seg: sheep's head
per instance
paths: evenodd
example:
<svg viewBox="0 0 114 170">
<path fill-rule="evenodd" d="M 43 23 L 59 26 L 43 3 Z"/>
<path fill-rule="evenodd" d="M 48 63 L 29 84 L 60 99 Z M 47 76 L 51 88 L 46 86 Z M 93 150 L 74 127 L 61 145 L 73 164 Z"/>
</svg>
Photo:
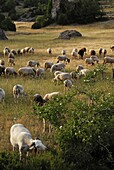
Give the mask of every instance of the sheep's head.
<svg viewBox="0 0 114 170">
<path fill-rule="evenodd" d="M 33 142 L 29 149 L 33 149 L 33 148 L 44 151 L 45 149 L 46 151 L 46 147 L 39 138 L 35 138 L 37 139 L 33 140 Z"/>
</svg>

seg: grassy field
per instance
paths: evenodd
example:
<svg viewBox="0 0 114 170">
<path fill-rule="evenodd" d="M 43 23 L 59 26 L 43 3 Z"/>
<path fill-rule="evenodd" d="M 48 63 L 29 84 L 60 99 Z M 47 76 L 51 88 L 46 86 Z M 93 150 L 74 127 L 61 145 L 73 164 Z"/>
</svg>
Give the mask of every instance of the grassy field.
<svg viewBox="0 0 114 170">
<path fill-rule="evenodd" d="M 70 55 L 73 48 L 79 49 L 83 47 L 87 47 L 87 53 L 85 57 L 88 57 L 88 49 L 95 49 L 98 54 L 99 48 L 106 48 L 108 52 L 107 55 L 114 56 L 110 48 L 114 43 L 114 21 L 101 22 L 87 25 L 83 25 L 79 26 L 80 25 L 62 26 L 52 25 L 42 29 L 38 30 L 31 30 L 30 28 L 32 23 L 24 23 L 18 22 L 16 23 L 17 31 L 15 32 L 6 32 L 8 40 L 4 41 L 0 41 L 0 59 L 5 59 L 5 66 L 8 66 L 7 57 L 4 58 L 2 52 L 5 46 L 11 49 L 15 49 L 22 48 L 29 46 L 34 47 L 35 51 L 35 55 L 17 56 L 15 60 L 15 68 L 16 72 L 20 67 L 25 66 L 28 60 L 33 59 L 39 61 L 41 67 L 45 67 L 44 66 L 45 61 L 51 61 L 56 63 L 56 59 L 57 55 L 61 54 L 61 50 L 64 49 L 67 51 L 67 56 L 71 59 L 71 63 L 67 64 L 66 71 L 75 71 L 76 65 L 81 64 L 88 68 L 92 69 L 97 66 L 87 66 L 84 61 L 77 59 L 78 60 L 73 60 Z M 0 77 L 0 87 L 4 89 L 6 93 L 5 103 L 0 103 L 0 151 L 5 151 L 3 150 L 11 151 L 12 147 L 9 141 L 9 129 L 13 123 L 23 123 L 32 132 L 33 136 L 39 136 L 42 140 L 44 137 L 45 143 L 49 143 L 45 140 L 47 135 L 42 133 L 42 124 L 39 119 L 31 114 L 32 110 L 33 102 L 33 95 L 36 93 L 40 93 L 43 97 L 47 92 L 60 91 L 64 96 L 63 86 L 62 82 L 60 85 L 55 86 L 52 80 L 54 75 L 47 71 L 45 73 L 45 79 L 37 79 L 29 77 L 18 77 L 20 76 L 14 77 Z M 93 84 L 94 91 L 104 90 L 106 93 L 110 93 L 114 88 L 114 84 L 112 80 L 112 66 L 108 65 L 106 67 L 106 78 L 102 81 L 98 81 L 94 86 Z M 20 98 L 18 103 L 14 103 L 12 91 L 13 86 L 18 83 L 23 85 L 28 96 L 26 99 Z M 58 39 L 59 33 L 67 29 L 71 30 L 74 29 L 82 33 L 82 37 L 78 37 L 74 39 L 66 40 L 62 40 Z M 46 49 L 50 47 L 52 48 L 52 55 L 47 54 Z M 74 83 L 77 87 L 81 85 L 79 81 L 75 81 Z M 100 63 L 102 64 L 104 58 L 100 58 Z M 93 91 L 93 89 L 90 90 Z"/>
</svg>

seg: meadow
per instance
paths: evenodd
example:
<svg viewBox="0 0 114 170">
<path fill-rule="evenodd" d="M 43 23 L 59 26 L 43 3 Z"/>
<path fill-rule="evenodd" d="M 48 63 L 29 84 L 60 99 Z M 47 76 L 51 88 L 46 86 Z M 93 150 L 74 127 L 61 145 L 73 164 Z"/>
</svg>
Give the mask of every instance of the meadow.
<svg viewBox="0 0 114 170">
<path fill-rule="evenodd" d="M 65 49 L 67 52 L 67 57 L 71 58 L 71 62 L 66 65 L 66 71 L 75 71 L 77 65 L 82 64 L 86 68 L 93 69 L 98 65 L 92 66 L 87 66 L 83 60 L 73 60 L 70 55 L 73 48 L 79 49 L 83 47 L 87 47 L 87 53 L 84 57 L 88 57 L 88 49 L 95 49 L 98 55 L 99 48 L 107 48 L 107 55 L 114 57 L 114 53 L 112 52 L 110 48 L 114 43 L 114 20 L 105 22 L 101 22 L 87 25 L 77 25 L 63 26 L 53 25 L 37 30 L 31 30 L 30 28 L 32 23 L 20 22 L 16 22 L 17 32 L 6 32 L 8 39 L 4 41 L 0 41 L 0 59 L 5 59 L 5 66 L 9 66 L 7 61 L 7 57 L 3 57 L 3 52 L 4 47 L 9 47 L 10 49 L 14 49 L 23 48 L 27 46 L 33 47 L 35 49 L 35 53 L 32 55 L 20 56 L 16 56 L 15 63 L 17 64 L 14 66 L 16 71 L 21 67 L 26 65 L 27 61 L 31 59 L 39 61 L 41 67 L 45 67 L 44 66 L 45 61 L 51 61 L 56 63 L 56 57 L 60 54 L 62 49 Z M 30 77 L 11 77 L 13 76 L 8 77 L 0 76 L 0 87 L 4 89 L 6 93 L 5 102 L 0 104 L 0 151 L 12 151 L 12 147 L 9 140 L 9 130 L 12 124 L 17 123 L 21 123 L 25 125 L 31 132 L 33 136 L 37 136 L 44 140 L 45 144 L 50 145 L 49 141 L 46 141 L 47 139 L 48 132 L 42 134 L 42 123 L 37 116 L 31 114 L 33 105 L 33 96 L 36 92 L 43 96 L 47 93 L 55 91 L 60 91 L 64 96 L 64 88 L 62 83 L 59 85 L 55 85 L 53 81 L 53 75 L 48 69 L 45 73 L 45 78 L 37 79 Z M 97 80 L 99 81 L 94 83 L 90 91 L 98 91 L 102 90 L 106 93 L 111 93 L 114 88 L 114 83 L 112 79 L 112 67 L 107 63 L 106 68 L 105 78 L 102 80 Z M 27 99 L 23 98 L 20 98 L 18 103 L 14 103 L 14 97 L 13 99 L 12 89 L 15 84 L 23 84 L 25 91 L 28 95 Z M 58 39 L 59 33 L 65 30 L 71 30 L 73 29 L 79 31 L 82 35 L 82 37 L 73 38 L 69 40 L 64 40 Z M 82 85 L 79 81 L 75 80 L 73 84 L 77 87 Z M 52 55 L 47 54 L 46 49 L 50 47 L 52 50 Z M 103 62 L 103 58 L 101 56 L 100 60 L 100 64 L 104 63 Z"/>
</svg>

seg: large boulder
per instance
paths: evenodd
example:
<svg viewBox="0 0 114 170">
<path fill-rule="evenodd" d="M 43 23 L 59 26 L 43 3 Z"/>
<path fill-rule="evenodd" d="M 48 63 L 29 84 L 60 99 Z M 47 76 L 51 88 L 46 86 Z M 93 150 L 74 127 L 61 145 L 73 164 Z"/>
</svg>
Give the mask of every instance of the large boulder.
<svg viewBox="0 0 114 170">
<path fill-rule="evenodd" d="M 60 33 L 59 37 L 57 38 L 64 39 L 68 39 L 82 36 L 83 35 L 79 32 L 75 30 L 67 30 L 65 31 Z"/>
<path fill-rule="evenodd" d="M 8 39 L 5 34 L 3 30 L 0 28 L 0 40 L 7 40 Z"/>
</svg>

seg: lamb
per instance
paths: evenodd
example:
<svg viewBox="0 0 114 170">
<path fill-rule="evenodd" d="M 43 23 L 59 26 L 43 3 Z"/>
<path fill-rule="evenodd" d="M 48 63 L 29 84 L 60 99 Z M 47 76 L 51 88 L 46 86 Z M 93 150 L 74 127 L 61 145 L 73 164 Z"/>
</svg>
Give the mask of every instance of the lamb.
<svg viewBox="0 0 114 170">
<path fill-rule="evenodd" d="M 44 68 L 38 68 L 36 71 L 36 77 L 43 77 L 44 75 L 44 71 L 45 73 Z"/>
<path fill-rule="evenodd" d="M 85 61 L 86 64 L 89 64 L 94 65 L 94 60 L 93 62 L 92 58 L 86 58 Z"/>
<path fill-rule="evenodd" d="M 56 95 L 59 95 L 61 93 L 59 92 L 53 92 L 45 94 L 44 98 L 43 96 L 44 101 L 47 101 L 51 99 Z"/>
<path fill-rule="evenodd" d="M 27 156 L 28 156 L 28 152 L 32 149 L 35 149 L 36 152 L 38 150 L 36 149 L 44 151 L 46 150 L 46 146 L 44 145 L 40 139 L 36 138 L 37 139 L 32 139 L 32 136 L 30 132 L 27 128 L 23 127 L 25 126 L 21 124 L 14 124 L 10 129 L 10 141 L 13 147 L 13 152 L 18 146 L 20 155 L 20 161 L 22 161 L 25 157 L 25 161 Z"/>
<path fill-rule="evenodd" d="M 110 64 L 114 63 L 114 58 L 107 56 L 105 57 L 104 58 L 103 64 L 110 63 Z"/>
<path fill-rule="evenodd" d="M 57 62 L 58 64 L 61 60 L 62 61 L 70 63 L 70 59 L 65 56 L 67 55 L 60 56 L 60 54 L 57 58 Z"/>
<path fill-rule="evenodd" d="M 66 89 L 68 89 L 72 87 L 72 81 L 68 79 L 66 80 L 64 80 L 64 90 L 66 94 Z"/>
<path fill-rule="evenodd" d="M 17 73 L 13 67 L 6 67 L 5 70 L 5 75 L 12 75 L 16 76 L 17 74 Z"/>
<path fill-rule="evenodd" d="M 52 67 L 53 63 L 54 62 L 45 62 L 44 66 L 45 68 L 46 71 L 47 69 Z"/>
<path fill-rule="evenodd" d="M 36 74 L 36 70 L 32 67 L 22 67 L 18 69 L 18 74 L 21 76 L 34 76 L 34 78 Z"/>
<path fill-rule="evenodd" d="M 10 53 L 10 49 L 7 47 L 6 46 L 3 50 L 4 57 Z"/>
<path fill-rule="evenodd" d="M 55 63 L 57 64 L 53 64 L 50 70 L 50 72 L 59 71 L 66 69 L 65 68 L 65 63 Z"/>
<path fill-rule="evenodd" d="M 3 101 L 4 103 L 5 93 L 4 89 L 0 88 L 0 101 L 1 103 Z"/>
<path fill-rule="evenodd" d="M 62 74 L 58 74 L 54 79 L 54 81 L 56 81 L 58 85 L 59 80 L 60 81 L 63 81 L 67 79 L 70 79 L 70 81 L 72 77 L 70 73 L 60 73 Z"/>
<path fill-rule="evenodd" d="M 48 54 L 52 54 L 52 49 L 50 48 L 48 48 L 47 51 Z"/>
<path fill-rule="evenodd" d="M 10 65 L 15 65 L 15 60 L 12 58 L 8 58 L 8 63 L 12 64 Z"/>
<path fill-rule="evenodd" d="M 94 62 L 99 63 L 99 60 L 97 56 L 95 55 L 93 55 L 89 57 L 94 61 Z"/>
<path fill-rule="evenodd" d="M 5 61 L 4 60 L 0 60 L 0 65 L 4 66 L 5 65 Z"/>
<path fill-rule="evenodd" d="M 71 53 L 71 55 L 75 60 L 77 58 L 78 54 L 78 50 L 75 48 L 74 48 Z"/>
<path fill-rule="evenodd" d="M 34 60 L 30 60 L 27 62 L 27 66 L 33 67 L 38 66 L 36 67 L 40 66 L 39 62 Z"/>
<path fill-rule="evenodd" d="M 86 52 L 86 48 L 83 48 L 79 50 L 78 53 L 81 59 L 83 59 L 84 53 Z"/>
<path fill-rule="evenodd" d="M 24 87 L 22 85 L 18 84 L 17 84 L 15 85 L 14 85 L 13 89 L 13 93 L 14 99 L 20 98 L 18 97 L 21 95 L 25 95 L 26 96 L 25 92 L 24 91 Z"/>
</svg>

